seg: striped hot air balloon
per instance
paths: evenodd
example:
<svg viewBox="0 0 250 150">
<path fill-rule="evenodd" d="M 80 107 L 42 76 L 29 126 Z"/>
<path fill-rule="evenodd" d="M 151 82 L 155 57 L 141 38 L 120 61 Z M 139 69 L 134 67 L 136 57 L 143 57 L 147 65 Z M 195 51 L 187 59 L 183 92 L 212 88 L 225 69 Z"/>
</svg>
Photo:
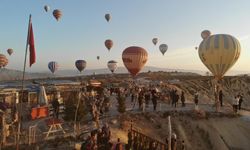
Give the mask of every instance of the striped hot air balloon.
<svg viewBox="0 0 250 150">
<path fill-rule="evenodd" d="M 107 65 L 109 69 L 113 74 L 114 72 L 117 68 L 117 62 L 113 60 L 109 61 L 108 61 Z"/>
<path fill-rule="evenodd" d="M 167 44 L 161 44 L 159 47 L 159 49 L 162 54 L 163 55 L 164 55 L 168 48 Z"/>
<path fill-rule="evenodd" d="M 86 68 L 87 62 L 84 60 L 76 60 L 75 65 L 77 69 L 81 72 Z"/>
<path fill-rule="evenodd" d="M 136 76 L 144 66 L 146 63 L 148 59 L 148 55 L 147 51 L 143 48 L 135 46 L 132 46 L 125 49 L 122 54 L 122 59 L 124 64 L 127 69 L 131 74 L 132 76 Z"/>
<path fill-rule="evenodd" d="M 240 56 L 241 48 L 239 41 L 234 37 L 230 35 L 224 34 L 217 34 L 215 35 L 209 36 L 209 37 L 203 40 L 199 46 L 199 56 L 204 65 L 212 72 L 216 79 L 221 79 L 228 70 L 235 64 L 239 57 Z"/>
<path fill-rule="evenodd" d="M 57 71 L 59 67 L 58 63 L 54 61 L 52 61 L 48 63 L 48 67 L 51 72 L 54 73 L 56 72 L 54 71 Z"/>
<path fill-rule="evenodd" d="M 5 67 L 8 63 L 8 60 L 5 55 L 1 54 L 0 55 L 0 68 L 1 68 Z"/>
<path fill-rule="evenodd" d="M 59 20 L 62 16 L 62 12 L 58 9 L 56 9 L 53 11 L 53 15 L 58 22 Z"/>
</svg>

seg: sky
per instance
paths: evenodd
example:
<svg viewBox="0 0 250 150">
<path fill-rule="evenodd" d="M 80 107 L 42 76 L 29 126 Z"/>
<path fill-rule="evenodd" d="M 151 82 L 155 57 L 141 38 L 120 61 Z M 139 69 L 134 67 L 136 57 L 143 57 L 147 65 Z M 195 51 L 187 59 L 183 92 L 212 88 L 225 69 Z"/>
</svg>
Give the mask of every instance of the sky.
<svg viewBox="0 0 250 150">
<path fill-rule="evenodd" d="M 28 72 L 48 71 L 48 62 L 53 61 L 58 61 L 60 70 L 75 69 L 74 62 L 78 59 L 83 59 L 87 61 L 87 69 L 106 68 L 108 60 L 114 60 L 118 61 L 118 66 L 123 66 L 121 56 L 124 49 L 130 46 L 139 46 L 145 48 L 149 55 L 147 66 L 151 66 L 174 69 L 201 70 L 207 70 L 199 58 L 198 53 L 195 47 L 199 45 L 202 40 L 200 35 L 201 31 L 208 29 L 214 34 L 224 33 L 232 35 L 240 41 L 242 50 L 240 58 L 230 71 L 243 71 L 250 72 L 249 66 L 250 54 L 249 50 L 250 46 L 250 0 L 161 0 L 0 0 L 0 53 L 4 54 L 8 57 L 9 61 L 7 68 L 12 69 L 22 70 L 27 36 L 29 14 L 32 14 L 32 21 L 34 34 L 37 59 L 35 64 L 31 67 L 26 66 Z M 64 13 L 60 21 L 56 21 L 52 14 L 54 9 L 59 9 Z M 104 45 L 105 39 L 112 39 L 115 44 L 109 52 Z M 165 43 L 169 47 L 164 57 L 159 50 L 159 45 Z M 112 17 L 109 23 L 105 20 L 104 15 L 109 12 Z M 158 46 L 153 46 L 152 39 L 155 37 L 159 38 Z M 7 48 L 13 48 L 14 52 L 11 57 L 6 52 Z M 50 11 L 46 13 L 44 9 L 45 4 L 50 6 Z M 95 59 L 100 55 L 100 60 Z"/>
</svg>

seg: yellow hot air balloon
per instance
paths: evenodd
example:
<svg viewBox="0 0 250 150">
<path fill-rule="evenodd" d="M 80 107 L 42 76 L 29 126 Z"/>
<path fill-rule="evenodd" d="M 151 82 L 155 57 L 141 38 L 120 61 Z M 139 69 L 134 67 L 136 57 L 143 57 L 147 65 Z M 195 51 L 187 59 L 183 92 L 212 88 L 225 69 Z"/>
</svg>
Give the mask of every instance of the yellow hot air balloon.
<svg viewBox="0 0 250 150">
<path fill-rule="evenodd" d="M 234 37 L 230 35 L 224 34 L 217 34 L 215 35 L 209 36 L 209 37 L 203 40 L 199 46 L 199 56 L 204 65 L 211 71 L 217 80 L 220 80 L 225 74 L 235 63 L 238 59 L 239 58 L 241 49 L 239 41 Z"/>
</svg>

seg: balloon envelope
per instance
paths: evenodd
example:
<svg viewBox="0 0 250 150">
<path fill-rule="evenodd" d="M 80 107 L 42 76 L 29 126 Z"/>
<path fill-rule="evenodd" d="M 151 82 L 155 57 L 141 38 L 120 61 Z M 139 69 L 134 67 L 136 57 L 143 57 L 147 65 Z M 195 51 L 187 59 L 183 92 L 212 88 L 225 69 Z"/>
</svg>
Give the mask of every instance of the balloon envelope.
<svg viewBox="0 0 250 150">
<path fill-rule="evenodd" d="M 56 9 L 53 11 L 53 15 L 58 22 L 59 20 L 62 16 L 62 12 L 58 9 Z"/>
<path fill-rule="evenodd" d="M 48 67 L 51 72 L 54 73 L 55 73 L 56 69 L 57 71 L 59 66 L 57 62 L 53 61 L 52 61 L 48 63 Z"/>
<path fill-rule="evenodd" d="M 208 30 L 205 30 L 201 32 L 201 36 L 203 40 L 204 39 L 208 38 L 211 34 L 212 33 Z"/>
<path fill-rule="evenodd" d="M 100 56 L 97 56 L 97 60 L 101 59 L 100 58 Z"/>
<path fill-rule="evenodd" d="M 144 66 L 146 63 L 148 59 L 148 55 L 147 51 L 143 48 L 135 46 L 132 46 L 125 49 L 122 54 L 122 59 L 124 64 L 127 69 L 131 74 L 132 76 L 136 76 Z"/>
<path fill-rule="evenodd" d="M 105 45 L 108 50 L 110 50 L 111 49 L 113 45 L 113 41 L 109 39 L 105 41 Z"/>
<path fill-rule="evenodd" d="M 107 22 L 109 22 L 111 18 L 111 15 L 109 14 L 105 14 L 105 18 Z"/>
<path fill-rule="evenodd" d="M 107 65 L 109 69 L 112 73 L 117 69 L 117 62 L 113 60 L 112 60 L 108 62 Z"/>
<path fill-rule="evenodd" d="M 8 50 L 7 48 L 7 53 L 10 55 L 12 55 L 13 51 L 13 49 L 9 48 Z"/>
<path fill-rule="evenodd" d="M 224 34 L 216 34 L 218 35 L 213 35 L 203 40 L 199 46 L 199 56 L 204 65 L 210 70 L 217 79 L 221 79 L 224 75 L 235 63 L 238 59 L 239 58 L 241 49 L 239 41 L 234 37 L 230 35 Z"/>
<path fill-rule="evenodd" d="M 8 63 L 8 60 L 5 55 L 1 54 L 0 55 L 0 68 L 1 68 L 5 67 Z"/>
<path fill-rule="evenodd" d="M 156 45 L 158 41 L 158 38 L 153 38 L 152 41 L 154 45 Z"/>
<path fill-rule="evenodd" d="M 48 12 L 50 8 L 48 5 L 45 5 L 44 8 L 46 12 Z"/>
<path fill-rule="evenodd" d="M 87 64 L 85 60 L 76 60 L 75 65 L 77 69 L 81 72 L 86 68 L 86 64 Z"/>
<path fill-rule="evenodd" d="M 168 48 L 167 44 L 161 44 L 159 47 L 160 52 L 164 55 Z"/>
</svg>

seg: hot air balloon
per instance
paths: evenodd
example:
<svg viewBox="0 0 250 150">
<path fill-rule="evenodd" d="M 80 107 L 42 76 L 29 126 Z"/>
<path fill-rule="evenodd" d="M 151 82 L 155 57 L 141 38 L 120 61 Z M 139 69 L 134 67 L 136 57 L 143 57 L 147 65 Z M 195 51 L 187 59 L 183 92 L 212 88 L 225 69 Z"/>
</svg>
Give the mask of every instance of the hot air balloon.
<svg viewBox="0 0 250 150">
<path fill-rule="evenodd" d="M 158 41 L 158 38 L 153 38 L 152 41 L 154 45 L 156 45 Z"/>
<path fill-rule="evenodd" d="M 164 55 L 168 48 L 167 44 L 161 44 L 159 47 L 159 49 L 163 55 Z"/>
<path fill-rule="evenodd" d="M 53 11 L 53 15 L 58 22 L 59 20 L 62 16 L 62 12 L 58 9 L 56 9 Z"/>
<path fill-rule="evenodd" d="M 146 63 L 148 58 L 148 54 L 146 50 L 143 48 L 135 46 L 132 46 L 125 49 L 122 54 L 122 59 L 124 64 L 127 69 L 131 74 L 132 76 L 136 76 L 144 66 Z"/>
<path fill-rule="evenodd" d="M 8 63 L 8 60 L 5 55 L 1 54 L 0 55 L 0 68 L 1 68 L 5 67 Z"/>
<path fill-rule="evenodd" d="M 57 71 L 59 66 L 57 62 L 53 61 L 52 61 L 48 63 L 48 67 L 52 73 L 55 73 L 56 69 Z"/>
<path fill-rule="evenodd" d="M 209 36 L 209 37 L 203 40 L 199 46 L 199 56 L 204 65 L 212 72 L 216 79 L 221 79 L 224 75 L 235 63 L 238 59 L 239 58 L 241 49 L 239 41 L 234 37 L 230 35 L 224 34 L 217 34 L 215 35 Z"/>
<path fill-rule="evenodd" d="M 44 8 L 47 13 L 50 9 L 51 8 L 47 5 L 45 5 Z"/>
<path fill-rule="evenodd" d="M 101 59 L 100 58 L 100 56 L 97 56 L 97 60 Z"/>
<path fill-rule="evenodd" d="M 13 51 L 13 49 L 9 48 L 8 50 L 7 48 L 7 53 L 10 55 L 12 55 Z"/>
<path fill-rule="evenodd" d="M 86 68 L 86 64 L 87 64 L 85 60 L 76 60 L 75 65 L 77 69 L 81 72 Z"/>
<path fill-rule="evenodd" d="M 105 18 L 107 22 L 109 22 L 111 18 L 111 15 L 109 14 L 105 14 Z"/>
<path fill-rule="evenodd" d="M 108 38 L 105 42 L 105 45 L 108 50 L 110 50 L 111 49 L 113 45 L 113 41 L 109 39 Z"/>
<path fill-rule="evenodd" d="M 113 74 L 114 72 L 117 68 L 117 62 L 113 60 L 109 61 L 108 61 L 107 65 L 109 69 Z"/>
<path fill-rule="evenodd" d="M 205 30 L 201 32 L 201 36 L 203 40 L 204 39 L 208 38 L 211 34 L 212 33 L 208 30 Z"/>
<path fill-rule="evenodd" d="M 198 47 L 196 45 L 195 49 L 198 50 Z"/>
</svg>

